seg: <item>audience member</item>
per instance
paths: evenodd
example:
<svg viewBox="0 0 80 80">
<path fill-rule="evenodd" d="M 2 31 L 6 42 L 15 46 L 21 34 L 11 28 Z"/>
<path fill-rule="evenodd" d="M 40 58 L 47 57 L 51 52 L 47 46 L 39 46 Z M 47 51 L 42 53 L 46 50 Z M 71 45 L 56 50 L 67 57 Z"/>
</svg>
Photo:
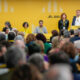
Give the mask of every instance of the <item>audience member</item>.
<svg viewBox="0 0 80 80">
<path fill-rule="evenodd" d="M 27 65 L 23 65 L 21 66 L 16 68 L 13 73 L 11 79 L 12 80 L 42 80 L 42 76 L 36 68 L 36 67 L 30 64 L 25 64 Z"/>
<path fill-rule="evenodd" d="M 51 44 L 47 43 L 46 38 L 42 33 L 40 33 L 36 35 L 36 39 L 39 40 L 43 41 L 45 49 L 44 52 L 45 53 L 47 54 L 47 52 L 50 48 L 51 50 Z"/>
</svg>

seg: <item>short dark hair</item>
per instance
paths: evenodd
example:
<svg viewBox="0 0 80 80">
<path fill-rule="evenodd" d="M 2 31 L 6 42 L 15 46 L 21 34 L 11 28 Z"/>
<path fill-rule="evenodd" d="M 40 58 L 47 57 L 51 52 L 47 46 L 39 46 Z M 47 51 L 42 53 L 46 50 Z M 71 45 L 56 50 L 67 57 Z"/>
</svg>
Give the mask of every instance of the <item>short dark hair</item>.
<svg viewBox="0 0 80 80">
<path fill-rule="evenodd" d="M 67 54 L 61 51 L 57 52 L 51 53 L 51 55 L 49 55 L 49 62 L 51 65 L 56 64 L 62 63 L 69 64 L 69 58 Z"/>
<path fill-rule="evenodd" d="M 30 56 L 35 53 L 40 53 L 41 51 L 41 49 L 39 45 L 34 42 L 33 42 L 29 44 L 28 47 L 28 51 L 29 51 L 28 55 Z"/>
<path fill-rule="evenodd" d="M 29 26 L 28 22 L 24 22 L 23 25 L 24 28 L 26 23 L 28 28 Z"/>
<path fill-rule="evenodd" d="M 9 32 L 8 36 L 8 40 L 14 40 L 15 36 L 16 36 L 14 32 Z"/>
<path fill-rule="evenodd" d="M 57 30 L 52 30 L 52 36 L 58 36 L 58 34 Z"/>
<path fill-rule="evenodd" d="M 46 37 L 43 35 L 45 34 L 39 33 L 36 35 L 36 39 L 39 40 L 43 41 L 45 44 L 46 40 Z"/>
<path fill-rule="evenodd" d="M 74 30 L 72 28 L 70 31 L 70 35 L 74 35 Z"/>
<path fill-rule="evenodd" d="M 43 22 L 43 20 L 39 20 L 39 24 L 41 22 Z"/>
</svg>

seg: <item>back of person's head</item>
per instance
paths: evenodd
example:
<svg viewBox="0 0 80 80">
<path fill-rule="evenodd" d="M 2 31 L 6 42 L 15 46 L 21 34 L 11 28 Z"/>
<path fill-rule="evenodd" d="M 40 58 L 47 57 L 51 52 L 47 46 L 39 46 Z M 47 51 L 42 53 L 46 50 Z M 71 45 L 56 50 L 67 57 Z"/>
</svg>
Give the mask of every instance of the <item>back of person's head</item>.
<svg viewBox="0 0 80 80">
<path fill-rule="evenodd" d="M 29 56 L 35 53 L 40 53 L 41 51 L 41 49 L 39 45 L 34 42 L 32 42 L 32 43 L 28 45 L 29 54 L 28 52 L 28 54 Z"/>
<path fill-rule="evenodd" d="M 8 68 L 14 68 L 15 67 L 26 63 L 26 54 L 23 49 L 19 48 L 15 46 L 13 46 L 9 48 L 5 55 L 5 61 L 6 63 Z"/>
<path fill-rule="evenodd" d="M 59 42 L 59 37 L 53 37 L 52 40 L 52 47 L 54 48 L 58 48 L 59 46 L 60 40 Z"/>
<path fill-rule="evenodd" d="M 61 51 L 58 52 L 50 53 L 49 57 L 49 61 L 50 65 L 58 64 L 65 63 L 65 64 L 69 64 L 69 58 L 67 54 Z"/>
<path fill-rule="evenodd" d="M 74 35 L 74 30 L 72 28 L 70 31 L 70 35 Z"/>
<path fill-rule="evenodd" d="M 27 61 L 37 67 L 37 69 L 41 72 L 45 71 L 44 70 L 44 60 L 43 56 L 39 53 L 36 53 L 32 55 L 28 58 L 30 59 Z"/>
<path fill-rule="evenodd" d="M 14 40 L 14 45 L 16 45 L 16 46 L 21 48 L 24 49 L 25 48 L 25 44 L 23 40 L 16 40 L 15 42 Z"/>
<path fill-rule="evenodd" d="M 36 38 L 34 34 L 28 34 L 28 36 L 26 38 L 26 42 L 27 44 L 36 40 Z"/>
<path fill-rule="evenodd" d="M 71 67 L 69 65 L 61 64 L 57 64 L 53 66 L 44 74 L 44 80 L 73 80 L 72 74 L 71 71 Z"/>
<path fill-rule="evenodd" d="M 20 35 L 17 35 L 14 40 L 14 41 L 19 40 L 20 40 L 24 41 L 24 37 Z"/>
<path fill-rule="evenodd" d="M 18 32 L 17 36 L 18 35 L 22 35 L 20 36 L 24 37 L 24 32 Z"/>
<path fill-rule="evenodd" d="M 15 32 L 9 32 L 8 36 L 8 40 L 14 40 L 14 39 L 16 36 Z"/>
<path fill-rule="evenodd" d="M 44 48 L 45 50 L 44 43 L 40 40 L 36 40 L 35 43 L 36 43 L 40 46 L 42 54 L 43 52 L 44 54 Z"/>
<path fill-rule="evenodd" d="M 36 67 L 30 64 L 25 64 L 27 65 L 23 65 L 21 66 L 16 68 L 13 73 L 11 77 L 11 80 L 42 80 L 42 76 L 39 72 Z"/>
<path fill-rule="evenodd" d="M 44 42 L 45 44 L 46 40 L 46 37 L 43 35 L 45 34 L 39 33 L 36 35 L 37 40 L 40 40 Z"/>
<path fill-rule="evenodd" d="M 0 33 L 0 42 L 6 40 L 6 37 L 4 33 Z"/>
<path fill-rule="evenodd" d="M 74 44 L 70 42 L 66 42 L 61 48 L 61 50 L 65 52 L 67 54 L 68 54 L 69 57 L 73 59 L 74 59 L 76 51 L 75 50 Z"/>
<path fill-rule="evenodd" d="M 67 30 L 66 30 L 62 33 L 64 34 L 64 38 L 70 38 L 70 32 Z"/>
<path fill-rule="evenodd" d="M 53 37 L 58 36 L 58 34 L 57 30 L 52 30 L 52 36 L 55 36 Z"/>
</svg>

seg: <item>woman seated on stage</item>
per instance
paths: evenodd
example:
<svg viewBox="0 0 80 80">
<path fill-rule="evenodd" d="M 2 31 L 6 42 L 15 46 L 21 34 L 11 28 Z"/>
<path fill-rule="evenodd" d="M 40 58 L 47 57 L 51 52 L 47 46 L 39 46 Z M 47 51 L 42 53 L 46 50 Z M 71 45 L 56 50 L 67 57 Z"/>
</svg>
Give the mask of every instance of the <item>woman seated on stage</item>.
<svg viewBox="0 0 80 80">
<path fill-rule="evenodd" d="M 27 34 L 30 33 L 29 26 L 28 22 L 24 22 L 23 25 L 22 33 L 23 32 L 25 33 L 23 34 Z"/>
</svg>

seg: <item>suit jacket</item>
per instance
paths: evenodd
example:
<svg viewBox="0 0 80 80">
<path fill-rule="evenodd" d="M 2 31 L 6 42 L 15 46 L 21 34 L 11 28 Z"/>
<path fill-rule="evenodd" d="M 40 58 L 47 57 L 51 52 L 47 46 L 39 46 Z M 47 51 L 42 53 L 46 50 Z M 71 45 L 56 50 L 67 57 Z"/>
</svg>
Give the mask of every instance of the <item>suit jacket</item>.
<svg viewBox="0 0 80 80">
<path fill-rule="evenodd" d="M 72 26 L 74 26 L 75 25 L 76 17 L 77 16 L 74 16 L 72 22 Z"/>
<path fill-rule="evenodd" d="M 59 20 L 58 25 L 59 30 L 63 30 L 63 26 L 64 27 L 66 28 L 64 29 L 68 29 L 69 25 L 69 20 L 65 20 L 65 26 L 63 24 L 63 20 Z"/>
</svg>

